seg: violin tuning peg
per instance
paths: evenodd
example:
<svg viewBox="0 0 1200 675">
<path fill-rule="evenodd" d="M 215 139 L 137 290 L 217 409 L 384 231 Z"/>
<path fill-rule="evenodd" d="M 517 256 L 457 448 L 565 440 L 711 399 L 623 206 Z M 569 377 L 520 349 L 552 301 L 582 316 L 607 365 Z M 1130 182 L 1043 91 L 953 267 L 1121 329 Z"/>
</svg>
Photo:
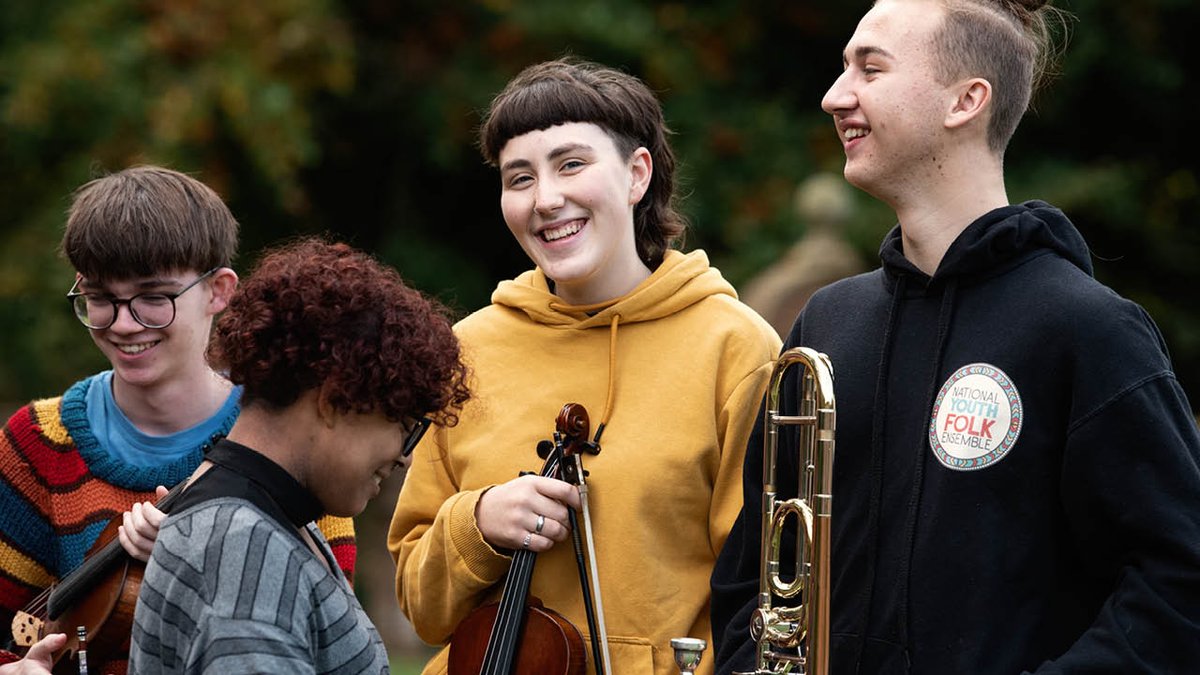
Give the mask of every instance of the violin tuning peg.
<svg viewBox="0 0 1200 675">
<path fill-rule="evenodd" d="M 544 460 L 547 458 L 554 447 L 554 443 L 548 440 L 540 440 L 537 445 L 537 453 L 539 457 Z"/>
<path fill-rule="evenodd" d="M 522 470 L 524 471 L 519 471 L 519 476 L 533 475 L 537 472 Z"/>
</svg>

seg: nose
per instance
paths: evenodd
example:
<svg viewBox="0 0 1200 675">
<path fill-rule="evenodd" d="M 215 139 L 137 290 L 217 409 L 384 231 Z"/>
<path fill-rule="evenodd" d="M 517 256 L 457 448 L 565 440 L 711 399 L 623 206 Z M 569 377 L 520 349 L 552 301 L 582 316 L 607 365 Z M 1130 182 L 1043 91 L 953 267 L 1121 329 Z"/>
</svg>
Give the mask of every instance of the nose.
<svg viewBox="0 0 1200 675">
<path fill-rule="evenodd" d="M 537 181 L 534 196 L 535 200 L 534 207 L 539 214 L 550 214 L 562 207 L 564 203 L 564 198 L 557 180 L 553 178 L 546 178 Z"/>
<path fill-rule="evenodd" d="M 849 85 L 850 69 L 845 69 L 827 91 L 821 101 L 821 107 L 826 113 L 834 115 L 840 112 L 852 109 L 856 106 L 856 100 Z"/>
<path fill-rule="evenodd" d="M 115 309 L 115 318 L 113 324 L 107 329 L 116 333 L 123 334 L 132 334 L 144 330 L 144 327 L 134 319 L 128 303 L 119 303 Z"/>
</svg>

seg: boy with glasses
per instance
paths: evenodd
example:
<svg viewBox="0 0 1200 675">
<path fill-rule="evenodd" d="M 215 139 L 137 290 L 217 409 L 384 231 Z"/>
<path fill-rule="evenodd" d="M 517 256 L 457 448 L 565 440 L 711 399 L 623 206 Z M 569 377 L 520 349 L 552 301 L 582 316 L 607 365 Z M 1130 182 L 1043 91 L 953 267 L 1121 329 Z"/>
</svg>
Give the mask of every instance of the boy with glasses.
<svg viewBox="0 0 1200 675">
<path fill-rule="evenodd" d="M 239 279 L 229 266 L 236 251 L 238 224 L 217 194 L 198 181 L 174 171 L 150 166 L 132 168 L 89 182 L 75 193 L 61 247 L 77 273 L 68 299 L 93 340 L 112 368 L 78 382 L 60 397 L 33 402 L 13 414 L 0 437 L 0 626 L 5 627 L 39 593 L 78 567 L 108 521 L 124 512 L 119 538 L 126 552 L 141 561 L 147 560 L 163 516 L 151 503 L 193 472 L 214 440 L 228 433 L 239 413 L 239 389 L 210 367 L 204 355 L 214 317 L 226 307 Z M 321 526 L 347 576 L 352 572 L 355 554 L 352 525 L 348 519 L 322 519 Z M 108 664 L 101 672 L 124 672 L 124 664 Z"/>
</svg>

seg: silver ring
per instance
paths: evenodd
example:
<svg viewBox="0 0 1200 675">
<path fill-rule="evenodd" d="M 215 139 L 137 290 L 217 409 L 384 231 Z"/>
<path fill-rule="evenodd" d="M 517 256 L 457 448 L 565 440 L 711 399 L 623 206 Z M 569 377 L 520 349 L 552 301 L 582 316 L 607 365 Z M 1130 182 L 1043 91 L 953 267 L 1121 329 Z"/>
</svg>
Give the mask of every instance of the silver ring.
<svg viewBox="0 0 1200 675">
<path fill-rule="evenodd" d="M 526 534 L 522 543 L 522 548 L 528 549 L 530 544 L 533 533 L 526 533 Z"/>
<path fill-rule="evenodd" d="M 541 534 L 545 523 L 545 519 L 544 515 L 539 514 L 537 517 L 534 533 Z"/>
</svg>

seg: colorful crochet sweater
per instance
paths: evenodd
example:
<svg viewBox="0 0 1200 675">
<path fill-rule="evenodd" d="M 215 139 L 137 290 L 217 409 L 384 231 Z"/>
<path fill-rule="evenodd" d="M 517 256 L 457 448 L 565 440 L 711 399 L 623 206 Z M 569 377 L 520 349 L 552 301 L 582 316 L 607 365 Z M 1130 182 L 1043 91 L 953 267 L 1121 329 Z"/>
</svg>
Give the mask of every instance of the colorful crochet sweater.
<svg viewBox="0 0 1200 675">
<path fill-rule="evenodd" d="M 13 413 L 0 435 L 0 627 L 6 634 L 13 615 L 43 590 L 78 566 L 108 522 L 130 508 L 137 501 L 154 501 L 156 485 L 172 486 L 189 476 L 199 464 L 212 439 L 176 461 L 157 467 L 139 467 L 127 464 L 107 453 L 87 423 L 86 399 L 94 377 L 77 382 L 62 397 L 36 401 Z M 317 522 L 347 577 L 352 579 L 356 553 L 353 525 L 351 519 L 324 517 Z M 240 408 L 224 420 L 217 435 L 223 436 L 232 427 Z"/>
</svg>

